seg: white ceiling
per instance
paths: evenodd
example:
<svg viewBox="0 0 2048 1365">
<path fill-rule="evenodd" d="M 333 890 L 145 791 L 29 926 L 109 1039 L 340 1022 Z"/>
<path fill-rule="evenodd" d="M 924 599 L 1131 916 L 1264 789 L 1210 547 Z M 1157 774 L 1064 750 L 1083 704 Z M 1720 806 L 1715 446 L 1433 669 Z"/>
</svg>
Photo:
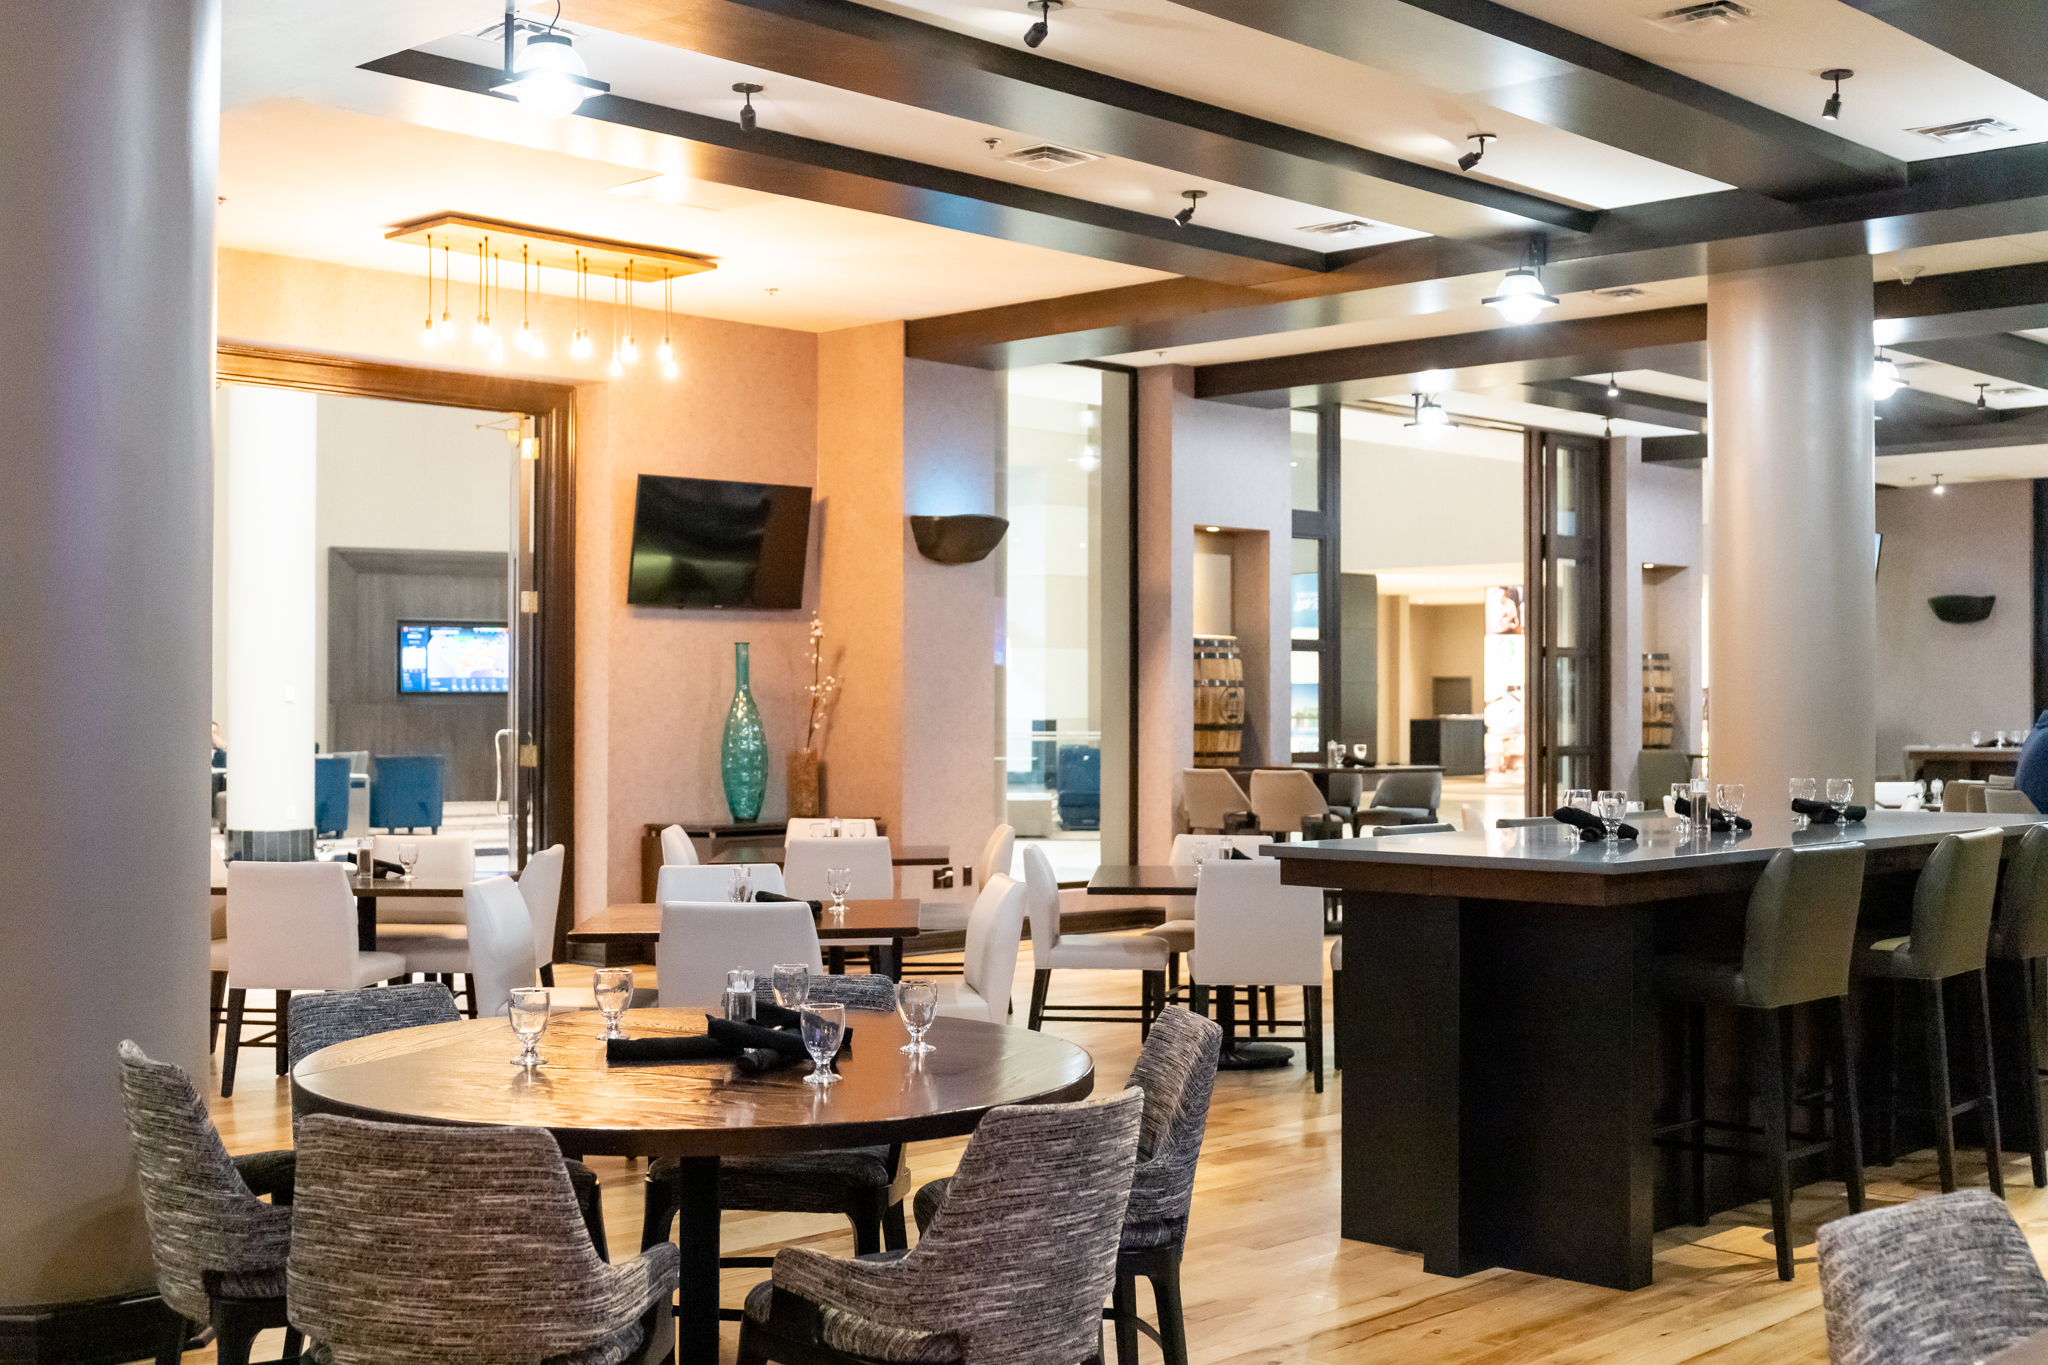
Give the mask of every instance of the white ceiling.
<svg viewBox="0 0 2048 1365">
<path fill-rule="evenodd" d="M 2029 445 L 1964 452 L 1913 455 L 1881 456 L 1877 461 L 1877 482 L 1898 486 L 1931 486 L 1938 473 L 1943 484 L 2014 479 L 2034 479 L 2048 477 L 2048 445 Z"/>
</svg>

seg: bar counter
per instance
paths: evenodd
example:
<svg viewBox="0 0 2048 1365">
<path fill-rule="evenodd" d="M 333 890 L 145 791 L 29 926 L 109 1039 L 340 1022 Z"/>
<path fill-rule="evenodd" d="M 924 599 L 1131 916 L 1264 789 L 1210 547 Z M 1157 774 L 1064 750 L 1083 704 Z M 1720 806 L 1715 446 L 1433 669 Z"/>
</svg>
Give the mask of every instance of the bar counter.
<svg viewBox="0 0 2048 1365">
<path fill-rule="evenodd" d="M 1676 1221 L 1671 1187 L 1678 1163 L 1660 1160 L 1651 1129 L 1673 1098 L 1670 1021 L 1647 988 L 1656 951 L 1716 949 L 1738 957 L 1746 896 L 1777 849 L 1858 840 L 1868 849 L 1859 942 L 1903 930 L 1917 873 L 1943 835 L 1997 825 L 2008 828 L 2007 856 L 2038 817 L 1873 810 L 1864 823 L 1792 831 L 1789 813 L 1752 813 L 1753 831 L 1684 840 L 1653 820 L 1640 841 L 1557 843 L 1547 827 L 1274 845 L 1285 883 L 1340 889 L 1344 906 L 1340 1043 L 1344 1066 L 1341 1231 L 1346 1238 L 1421 1252 L 1428 1272 L 1460 1276 L 1496 1265 L 1626 1290 L 1649 1284 L 1654 1229 Z M 1728 1208 L 1756 1196 L 1728 1161 L 1709 1183 L 1710 1208 Z M 1722 1074 L 1720 1112 L 1743 1095 L 1738 1071 Z"/>
</svg>

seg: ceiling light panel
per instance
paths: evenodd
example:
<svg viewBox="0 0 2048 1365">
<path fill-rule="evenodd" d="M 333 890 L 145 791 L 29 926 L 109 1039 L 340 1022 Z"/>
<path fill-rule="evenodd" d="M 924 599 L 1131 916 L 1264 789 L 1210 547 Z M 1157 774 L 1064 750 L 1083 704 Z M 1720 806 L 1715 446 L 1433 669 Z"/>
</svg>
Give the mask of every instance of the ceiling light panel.
<svg viewBox="0 0 2048 1365">
<path fill-rule="evenodd" d="M 1004 155 L 1001 160 L 1042 172 L 1049 172 L 1101 160 L 1097 154 L 1047 143 L 1041 143 Z"/>
</svg>

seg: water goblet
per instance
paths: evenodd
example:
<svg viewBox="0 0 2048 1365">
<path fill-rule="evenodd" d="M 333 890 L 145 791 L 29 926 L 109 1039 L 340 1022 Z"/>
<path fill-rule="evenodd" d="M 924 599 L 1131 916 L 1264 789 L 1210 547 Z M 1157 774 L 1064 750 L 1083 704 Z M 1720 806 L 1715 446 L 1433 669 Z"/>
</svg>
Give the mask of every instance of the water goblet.
<svg viewBox="0 0 2048 1365">
<path fill-rule="evenodd" d="M 1854 797 L 1854 781 L 1850 778 L 1829 778 L 1826 784 L 1826 801 L 1837 810 L 1838 817 L 1845 814 Z"/>
<path fill-rule="evenodd" d="M 787 1009 L 795 1010 L 802 1008 L 808 998 L 809 970 L 806 963 L 791 964 L 774 964 L 772 971 L 772 984 L 778 1004 Z"/>
<path fill-rule="evenodd" d="M 1795 801 L 1813 801 L 1817 799 L 1818 787 L 1817 780 L 1813 778 L 1792 778 L 1789 784 L 1791 799 Z M 1793 817 L 1793 829 L 1804 829 L 1811 825 L 1811 816 L 1795 813 Z"/>
<path fill-rule="evenodd" d="M 1746 795 L 1744 785 L 1739 783 L 1721 783 L 1715 787 L 1715 803 L 1718 808 L 1732 818 L 1740 814 Z"/>
<path fill-rule="evenodd" d="M 1598 792 L 1596 811 L 1606 829 L 1606 841 L 1611 844 L 1618 842 L 1618 829 L 1624 821 L 1627 810 L 1627 792 L 1617 790 L 1603 790 Z"/>
<path fill-rule="evenodd" d="M 899 1050 L 913 1056 L 921 1056 L 936 1050 L 922 1039 L 934 1023 L 938 1000 L 937 982 L 924 979 L 907 979 L 898 984 L 897 1003 L 899 1014 L 911 1036 L 912 1042 Z"/>
<path fill-rule="evenodd" d="M 1983 746 L 1983 732 L 1980 730 L 1972 730 L 1970 737 L 1970 744 L 1974 747 Z"/>
<path fill-rule="evenodd" d="M 621 1027 L 621 1019 L 631 1000 L 633 989 L 633 974 L 630 968 L 620 967 L 597 968 L 594 973 L 594 996 L 605 1023 L 601 1038 L 612 1039 L 625 1037 Z"/>
<path fill-rule="evenodd" d="M 1196 881 L 1199 882 L 1204 864 L 1211 855 L 1209 850 L 1204 844 L 1195 844 L 1192 850 L 1192 859 L 1193 875 Z"/>
<path fill-rule="evenodd" d="M 743 903 L 751 900 L 751 869 L 744 867 L 733 867 L 729 875 L 728 900 L 735 903 Z"/>
<path fill-rule="evenodd" d="M 413 869 L 419 859 L 419 847 L 416 842 L 405 841 L 398 843 L 398 854 L 403 873 L 402 880 L 409 882 L 414 879 Z"/>
<path fill-rule="evenodd" d="M 511 1028 L 522 1043 L 522 1051 L 510 1063 L 531 1068 L 544 1064 L 537 1051 L 537 1040 L 547 1030 L 550 1014 L 549 992 L 545 988 L 521 987 L 509 991 L 508 1015 Z"/>
<path fill-rule="evenodd" d="M 832 899 L 831 909 L 836 913 L 843 912 L 846 907 L 846 900 L 852 888 L 853 878 L 851 868 L 826 868 L 826 887 Z"/>
<path fill-rule="evenodd" d="M 1589 789 L 1567 789 L 1564 806 L 1590 812 L 1594 812 L 1593 799 L 1593 791 Z"/>
<path fill-rule="evenodd" d="M 1369 745 L 1365 743 L 1357 743 L 1352 746 L 1353 757 L 1363 764 L 1369 759 Z"/>
<path fill-rule="evenodd" d="M 845 1007 L 842 1003 L 821 1003 L 804 1006 L 801 1013 L 801 1034 L 804 1045 L 814 1061 L 814 1070 L 804 1079 L 807 1084 L 827 1086 L 841 1079 L 831 1067 L 844 1033 Z"/>
</svg>

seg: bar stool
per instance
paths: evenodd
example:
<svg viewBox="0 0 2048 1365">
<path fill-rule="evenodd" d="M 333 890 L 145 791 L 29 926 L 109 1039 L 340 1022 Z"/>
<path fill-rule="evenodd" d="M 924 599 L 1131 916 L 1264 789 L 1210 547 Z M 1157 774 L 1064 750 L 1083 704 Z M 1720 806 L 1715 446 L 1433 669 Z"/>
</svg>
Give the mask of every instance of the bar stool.
<svg viewBox="0 0 2048 1365">
<path fill-rule="evenodd" d="M 1893 1164 L 1897 1146 L 1899 993 L 1902 982 L 1919 981 L 1927 1012 L 1926 1047 L 1930 1094 L 1943 1192 L 1955 1190 L 1954 1116 L 1972 1109 L 1981 1109 L 1990 1189 L 2002 1196 L 2001 1148 L 1985 972 L 1987 946 L 1997 888 L 2004 831 L 1996 827 L 1943 838 L 1921 873 L 1914 893 L 1910 936 L 1872 942 L 1860 956 L 1860 967 L 1867 976 L 1889 978 L 1893 983 L 1886 1063 L 1887 1085 L 1883 1164 Z M 1976 999 L 1971 1030 L 1977 1045 L 1982 1093 L 1957 1104 L 1951 1090 L 1944 983 L 1957 975 L 1973 977 Z"/>
<path fill-rule="evenodd" d="M 1863 1206 L 1859 1120 L 1855 1076 L 1855 1026 L 1847 997 L 1866 852 L 1862 843 L 1847 843 L 1817 848 L 1782 849 L 1772 856 L 1748 903 L 1742 960 L 1737 964 L 1684 955 L 1659 956 L 1653 967 L 1657 994 L 1687 1003 L 1688 1117 L 1655 1130 L 1659 1140 L 1684 1133 L 1675 1143 L 1691 1153 L 1694 1225 L 1706 1226 L 1705 1159 L 1708 1153 L 1765 1160 L 1770 1163 L 1772 1216 L 1780 1280 L 1794 1278 L 1790 1218 L 1792 1162 L 1828 1149 L 1827 1140 L 1804 1140 L 1794 1147 L 1789 1118 L 1796 1099 L 1791 1076 L 1789 1010 L 1819 1000 L 1833 1002 L 1836 1047 L 1830 1060 L 1833 1141 L 1854 1212 Z M 1732 1006 L 1744 1012 L 1760 1074 L 1763 1150 L 1709 1144 L 1708 1129 L 1756 1133 L 1754 1126 L 1709 1120 L 1706 1113 L 1705 1021 L 1707 1005 Z"/>
<path fill-rule="evenodd" d="M 1998 978 L 1994 1045 L 1998 1054 L 2016 1059 L 2009 1071 L 2020 1083 L 2023 1102 L 2018 1118 L 2031 1161 L 2033 1182 L 2037 1188 L 2048 1187 L 2048 1150 L 2044 1150 L 2043 1122 L 2039 1094 L 2039 1057 L 2034 1025 L 2043 959 L 2048 957 L 2048 825 L 2035 825 L 2027 832 L 2005 870 L 1988 946 L 1987 970 Z"/>
</svg>

